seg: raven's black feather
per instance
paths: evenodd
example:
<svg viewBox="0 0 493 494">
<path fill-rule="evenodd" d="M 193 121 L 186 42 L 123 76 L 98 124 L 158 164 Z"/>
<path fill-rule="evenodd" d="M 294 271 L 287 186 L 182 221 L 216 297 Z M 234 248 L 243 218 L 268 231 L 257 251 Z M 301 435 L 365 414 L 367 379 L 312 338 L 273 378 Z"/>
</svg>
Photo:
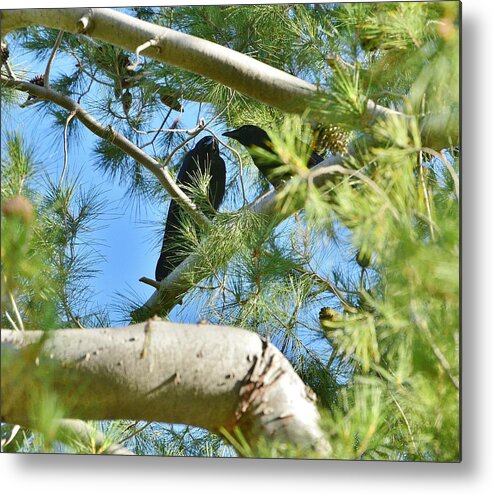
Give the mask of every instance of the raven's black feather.
<svg viewBox="0 0 493 494">
<path fill-rule="evenodd" d="M 220 156 L 217 142 L 211 135 L 201 139 L 191 151 L 186 154 L 178 174 L 176 182 L 186 194 L 190 195 L 189 187 L 196 184 L 199 176 L 209 174 L 210 178 L 208 189 L 208 198 L 215 211 L 217 210 L 224 196 L 225 191 L 226 171 L 224 160 Z M 169 275 L 183 259 L 183 249 L 179 247 L 180 227 L 180 215 L 185 213 L 176 201 L 171 200 L 167 216 L 160 257 L 157 262 L 155 273 L 156 280 L 160 281 Z"/>
</svg>

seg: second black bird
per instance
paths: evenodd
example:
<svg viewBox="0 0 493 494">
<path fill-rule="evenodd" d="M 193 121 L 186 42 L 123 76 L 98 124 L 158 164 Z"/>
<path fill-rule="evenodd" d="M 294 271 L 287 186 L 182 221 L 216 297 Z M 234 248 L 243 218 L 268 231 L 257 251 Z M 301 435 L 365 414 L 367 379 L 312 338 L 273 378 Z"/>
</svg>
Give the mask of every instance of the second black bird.
<svg viewBox="0 0 493 494">
<path fill-rule="evenodd" d="M 191 151 L 186 154 L 178 174 L 176 182 L 187 195 L 191 195 L 190 188 L 198 184 L 201 176 L 210 175 L 207 191 L 209 201 L 213 208 L 217 210 L 224 196 L 225 190 L 226 170 L 224 160 L 220 157 L 217 140 L 210 136 L 201 139 Z M 156 280 L 161 281 L 185 258 L 183 247 L 179 246 L 180 232 L 180 215 L 185 214 L 183 210 L 176 201 L 171 200 L 166 221 L 160 257 L 157 262 L 155 273 Z"/>
<path fill-rule="evenodd" d="M 273 153 L 272 143 L 266 131 L 259 127 L 254 125 L 245 125 L 235 130 L 223 133 L 222 135 L 235 139 L 247 148 L 251 154 L 251 149 L 257 147 Z M 254 163 L 259 170 L 270 183 L 275 187 L 279 186 L 284 181 L 289 179 L 292 175 L 291 173 L 280 174 L 278 169 L 282 164 L 281 159 L 267 159 L 260 156 L 251 155 Z M 310 168 L 323 161 L 323 158 L 315 152 L 312 152 L 307 163 L 307 167 Z"/>
</svg>

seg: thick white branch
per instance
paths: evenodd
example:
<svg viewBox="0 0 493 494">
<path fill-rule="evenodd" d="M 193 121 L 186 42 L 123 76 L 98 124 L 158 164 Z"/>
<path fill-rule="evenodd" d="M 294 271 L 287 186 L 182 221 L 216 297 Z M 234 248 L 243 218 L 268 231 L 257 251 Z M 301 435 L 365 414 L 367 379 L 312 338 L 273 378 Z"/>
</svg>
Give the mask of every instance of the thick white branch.
<svg viewBox="0 0 493 494">
<path fill-rule="evenodd" d="M 26 26 L 40 25 L 75 33 L 81 32 L 80 20 L 85 17 L 83 32 L 87 35 L 133 52 L 140 46 L 152 39 L 160 40 L 158 44 L 143 50 L 142 54 L 151 58 L 174 65 L 218 81 L 243 93 L 286 111 L 301 112 L 305 106 L 300 100 L 314 92 L 315 86 L 235 51 L 202 39 L 143 21 L 112 9 L 94 8 L 71 8 L 69 9 L 35 9 L 3 10 L 2 15 L 2 28 L 4 33 Z"/>
<path fill-rule="evenodd" d="M 80 330 L 66 329 L 45 333 L 41 331 L 25 331 L 2 330 L 2 422 L 28 424 L 33 418 L 31 414 L 35 406 L 32 390 L 41 381 L 51 385 L 69 418 L 86 420 L 125 419 L 191 424 L 217 432 L 223 428 L 232 433 L 237 426 L 253 447 L 262 438 L 285 441 L 304 447 L 312 445 L 319 453 L 329 455 L 330 449 L 319 427 L 319 416 L 312 393 L 303 383 L 282 353 L 255 333 L 232 327 L 167 323 L 157 319 L 152 319 L 144 323 L 128 327 Z"/>
</svg>

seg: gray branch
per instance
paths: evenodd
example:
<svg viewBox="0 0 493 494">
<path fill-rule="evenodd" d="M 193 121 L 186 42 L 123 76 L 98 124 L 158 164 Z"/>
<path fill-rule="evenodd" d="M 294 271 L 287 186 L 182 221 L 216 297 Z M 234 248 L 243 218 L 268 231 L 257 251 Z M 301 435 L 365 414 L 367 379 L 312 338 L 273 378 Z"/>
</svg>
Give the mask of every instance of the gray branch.
<svg viewBox="0 0 493 494">
<path fill-rule="evenodd" d="M 32 391 L 41 383 L 56 393 L 68 419 L 93 420 L 107 420 L 124 419 L 187 424 L 234 435 L 237 426 L 253 448 L 261 438 L 284 441 L 303 447 L 311 447 L 321 455 L 330 455 L 330 448 L 319 426 L 319 417 L 313 392 L 306 387 L 281 352 L 253 332 L 231 327 L 166 323 L 157 318 L 129 327 L 90 329 L 85 330 L 65 329 L 50 332 L 2 330 L 2 422 L 30 425 L 39 394 Z"/>
</svg>

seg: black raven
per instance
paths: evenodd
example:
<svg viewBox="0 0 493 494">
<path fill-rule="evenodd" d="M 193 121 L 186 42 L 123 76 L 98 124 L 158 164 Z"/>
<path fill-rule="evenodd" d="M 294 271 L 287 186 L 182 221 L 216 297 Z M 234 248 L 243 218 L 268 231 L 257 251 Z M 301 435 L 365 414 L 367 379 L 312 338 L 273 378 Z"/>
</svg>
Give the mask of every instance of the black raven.
<svg viewBox="0 0 493 494">
<path fill-rule="evenodd" d="M 254 125 L 245 125 L 237 129 L 223 133 L 222 135 L 235 139 L 243 145 L 250 151 L 251 148 L 258 147 L 268 151 L 273 152 L 271 141 L 266 131 L 259 127 Z M 289 172 L 281 175 L 276 173 L 276 169 L 280 164 L 281 160 L 277 161 L 267 160 L 259 156 L 252 156 L 254 163 L 259 170 L 272 185 L 276 187 L 292 176 Z M 309 169 L 324 160 L 323 158 L 315 152 L 311 152 L 307 165 Z"/>
<path fill-rule="evenodd" d="M 178 174 L 176 182 L 187 195 L 191 194 L 189 188 L 198 182 L 200 176 L 209 175 L 210 179 L 208 186 L 208 199 L 213 208 L 217 210 L 224 196 L 225 190 L 226 170 L 224 160 L 220 157 L 217 140 L 210 136 L 206 136 L 200 140 L 192 150 L 186 154 Z M 180 223 L 179 218 L 183 211 L 175 200 L 171 200 L 168 212 L 160 256 L 157 262 L 155 273 L 156 280 L 160 281 L 170 274 L 180 262 L 184 259 L 183 250 L 178 243 L 180 236 Z"/>
</svg>

